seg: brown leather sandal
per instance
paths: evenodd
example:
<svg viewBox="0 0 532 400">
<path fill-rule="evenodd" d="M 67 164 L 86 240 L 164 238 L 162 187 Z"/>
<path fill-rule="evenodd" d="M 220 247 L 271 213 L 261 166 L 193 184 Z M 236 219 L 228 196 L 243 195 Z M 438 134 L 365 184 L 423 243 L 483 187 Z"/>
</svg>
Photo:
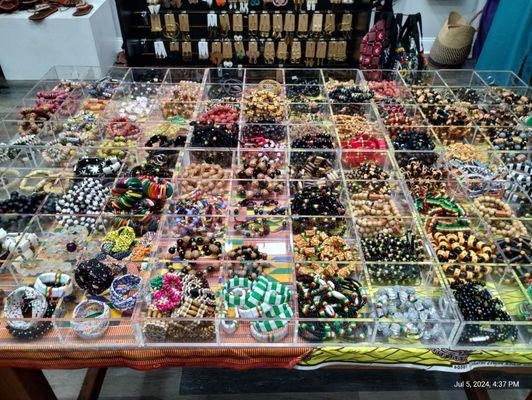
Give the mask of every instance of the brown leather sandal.
<svg viewBox="0 0 532 400">
<path fill-rule="evenodd" d="M 54 5 L 46 3 L 42 4 L 37 4 L 35 7 L 35 13 L 30 16 L 29 19 L 33 21 L 39 21 L 43 20 L 58 11 L 58 7 Z"/>
<path fill-rule="evenodd" d="M 19 7 L 19 0 L 0 0 L 0 13 L 5 12 L 7 13 L 12 12 L 18 9 Z"/>
<path fill-rule="evenodd" d="M 90 4 L 85 2 L 86 1 L 83 1 L 76 5 L 76 10 L 73 14 L 73 16 L 83 16 L 88 14 L 92 11 L 93 7 L 94 6 Z"/>
</svg>

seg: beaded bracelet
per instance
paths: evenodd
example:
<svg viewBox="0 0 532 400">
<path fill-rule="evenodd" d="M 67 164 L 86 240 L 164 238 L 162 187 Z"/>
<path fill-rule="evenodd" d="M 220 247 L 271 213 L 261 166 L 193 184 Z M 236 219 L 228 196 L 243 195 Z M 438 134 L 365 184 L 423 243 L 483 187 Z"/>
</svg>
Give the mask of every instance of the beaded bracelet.
<svg viewBox="0 0 532 400">
<path fill-rule="evenodd" d="M 395 339 L 403 336 L 410 339 L 416 339 L 425 342 L 436 342 L 445 336 L 441 324 L 439 323 L 440 317 L 432 299 L 417 296 L 414 288 L 398 286 L 388 288 L 381 288 L 375 294 L 376 301 L 372 312 L 372 316 L 383 320 L 383 322 L 378 322 L 376 328 L 378 333 L 382 334 L 387 339 Z M 388 317 L 393 322 L 384 322 Z"/>
<path fill-rule="evenodd" d="M 51 318 L 56 307 L 47 301 L 45 297 L 34 289 L 30 287 L 19 287 L 8 296 L 4 305 L 4 312 L 7 318 L 27 318 L 30 311 L 32 320 L 28 321 L 20 320 L 7 320 L 7 330 L 13 336 L 20 339 L 31 340 L 39 338 L 45 335 L 52 327 L 51 321 L 36 321 L 32 319 Z"/>
<path fill-rule="evenodd" d="M 109 320 L 110 310 L 106 303 L 98 300 L 84 300 L 76 306 L 73 312 L 73 319 L 87 319 L 89 320 L 77 321 L 73 320 L 71 323 L 75 333 L 82 339 L 96 339 L 104 335 L 110 324 Z"/>
<path fill-rule="evenodd" d="M 110 290 L 111 302 L 114 308 L 123 312 L 131 311 L 134 307 L 140 292 L 141 278 L 135 275 L 128 274 L 115 278 L 111 284 Z"/>
<path fill-rule="evenodd" d="M 352 321 L 342 321 L 342 319 L 353 319 L 358 317 L 359 311 L 363 308 L 367 301 L 366 293 L 357 280 L 351 276 L 343 277 L 324 276 L 317 274 L 297 274 L 298 302 L 301 320 L 299 324 L 299 333 L 302 338 L 309 341 L 320 341 L 337 338 L 344 338 L 348 340 L 363 340 L 367 335 L 365 326 Z M 330 318 L 339 318 L 333 322 L 326 321 Z M 316 319 L 316 321 L 310 321 L 306 319 Z"/>
<path fill-rule="evenodd" d="M 95 259 L 90 259 L 79 263 L 76 267 L 74 273 L 75 280 L 78 286 L 92 295 L 97 295 L 107 290 L 111 285 L 114 279 L 114 274 L 111 268 L 108 266 Z"/>
<path fill-rule="evenodd" d="M 32 287 L 23 286 L 13 290 L 7 297 L 4 306 L 4 312 L 7 318 L 28 318 L 27 314 L 31 311 L 31 318 L 34 319 L 44 318 L 48 308 L 48 303 L 44 295 Z M 19 331 L 26 331 L 37 326 L 41 322 L 30 320 L 31 321 L 19 320 L 8 320 L 7 325 L 14 330 Z"/>
<path fill-rule="evenodd" d="M 458 280 L 450 284 L 459 308 L 463 316 L 466 321 L 483 321 L 487 324 L 466 324 L 458 343 L 478 345 L 495 343 L 507 340 L 513 343 L 517 338 L 517 327 L 512 325 L 494 324 L 489 324 L 489 322 L 506 321 L 512 320 L 509 314 L 504 310 L 504 306 L 501 300 L 492 296 L 489 291 L 482 282 L 472 281 L 465 282 Z"/>
<path fill-rule="evenodd" d="M 34 288 L 39 292 L 49 298 L 57 299 L 68 296 L 72 293 L 73 289 L 73 283 L 72 279 L 69 275 L 58 272 L 54 273 L 48 272 L 50 273 L 44 273 L 38 276 L 35 281 Z"/>
</svg>

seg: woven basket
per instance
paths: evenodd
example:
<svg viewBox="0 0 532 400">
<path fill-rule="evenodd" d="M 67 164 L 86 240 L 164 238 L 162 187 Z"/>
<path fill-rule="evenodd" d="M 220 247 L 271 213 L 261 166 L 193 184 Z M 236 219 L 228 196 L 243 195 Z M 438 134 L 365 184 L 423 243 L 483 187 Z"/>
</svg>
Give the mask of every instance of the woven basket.
<svg viewBox="0 0 532 400">
<path fill-rule="evenodd" d="M 470 51 L 473 39 L 476 29 L 471 26 L 471 22 L 481 13 L 479 11 L 470 21 L 466 21 L 464 17 L 456 11 L 451 11 L 446 19 L 431 49 L 428 59 L 430 64 L 440 68 L 444 67 L 449 68 L 455 68 L 461 66 L 465 61 Z"/>
</svg>

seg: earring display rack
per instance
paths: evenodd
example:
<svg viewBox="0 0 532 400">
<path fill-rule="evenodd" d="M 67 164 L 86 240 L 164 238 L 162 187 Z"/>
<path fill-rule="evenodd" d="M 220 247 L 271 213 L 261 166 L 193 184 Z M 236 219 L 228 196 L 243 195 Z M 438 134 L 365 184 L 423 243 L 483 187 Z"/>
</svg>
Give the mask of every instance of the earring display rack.
<svg viewBox="0 0 532 400">
<path fill-rule="evenodd" d="M 368 31 L 372 6 L 370 0 L 333 1 L 328 0 L 304 1 L 223 1 L 219 2 L 191 1 L 174 1 L 116 0 L 117 8 L 128 65 L 133 67 L 181 65 L 185 66 L 300 67 L 352 67 L 358 64 L 358 51 L 363 35 Z"/>
<path fill-rule="evenodd" d="M 55 67 L 45 76 L 1 122 L 0 177 L 2 184 L 0 221 L 2 310 L 0 314 L 0 346 L 82 348 L 265 346 L 292 347 L 347 346 L 392 346 L 396 348 L 426 348 L 531 350 L 532 336 L 529 315 L 531 262 L 526 250 L 532 228 L 529 173 L 530 163 L 530 130 L 523 121 L 530 115 L 530 88 L 510 71 L 433 71 L 400 76 L 393 71 L 377 71 L 306 69 L 135 68 Z M 470 316 L 479 297 L 483 305 L 479 318 Z M 509 134 L 518 147 L 506 148 Z M 438 113 L 448 113 L 443 124 Z"/>
</svg>

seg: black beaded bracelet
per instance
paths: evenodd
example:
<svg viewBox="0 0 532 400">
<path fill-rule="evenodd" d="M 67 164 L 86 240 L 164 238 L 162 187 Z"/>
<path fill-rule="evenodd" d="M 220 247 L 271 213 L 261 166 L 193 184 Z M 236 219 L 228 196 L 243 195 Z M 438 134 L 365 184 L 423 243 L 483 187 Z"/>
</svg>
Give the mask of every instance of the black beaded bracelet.
<svg viewBox="0 0 532 400">
<path fill-rule="evenodd" d="M 114 274 L 111 268 L 108 266 L 95 259 L 92 259 L 80 262 L 76 267 L 74 274 L 75 280 L 78 286 L 92 295 L 100 294 L 109 288 L 114 278 Z"/>
</svg>

